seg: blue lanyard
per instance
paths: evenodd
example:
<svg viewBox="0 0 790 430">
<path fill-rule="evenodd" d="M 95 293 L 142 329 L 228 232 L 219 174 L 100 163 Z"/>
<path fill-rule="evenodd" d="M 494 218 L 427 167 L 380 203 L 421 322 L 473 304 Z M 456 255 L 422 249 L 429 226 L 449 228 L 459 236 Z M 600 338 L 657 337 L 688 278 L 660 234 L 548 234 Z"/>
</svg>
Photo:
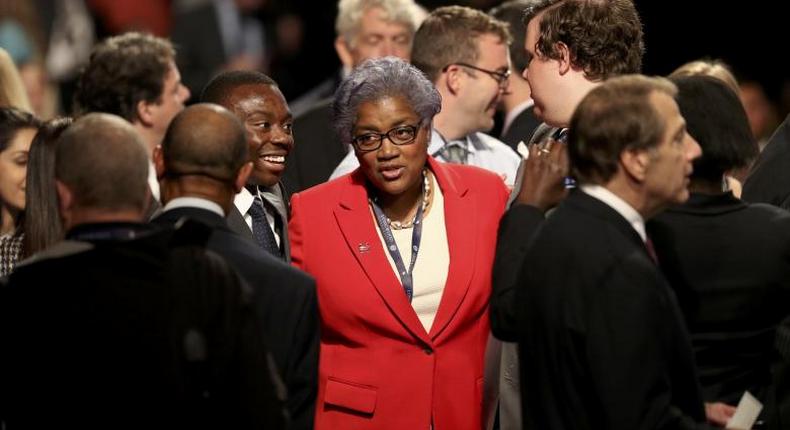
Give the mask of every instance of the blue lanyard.
<svg viewBox="0 0 790 430">
<path fill-rule="evenodd" d="M 389 226 L 387 218 L 380 207 L 371 198 L 371 204 L 380 230 L 387 246 L 388 251 L 394 262 L 401 280 L 402 285 L 409 300 L 411 303 L 413 296 L 413 279 L 412 274 L 418 255 L 421 238 L 423 211 L 423 206 L 421 201 L 420 203 L 413 224 L 412 244 L 411 248 L 412 252 L 410 266 L 407 272 L 393 234 Z"/>
</svg>

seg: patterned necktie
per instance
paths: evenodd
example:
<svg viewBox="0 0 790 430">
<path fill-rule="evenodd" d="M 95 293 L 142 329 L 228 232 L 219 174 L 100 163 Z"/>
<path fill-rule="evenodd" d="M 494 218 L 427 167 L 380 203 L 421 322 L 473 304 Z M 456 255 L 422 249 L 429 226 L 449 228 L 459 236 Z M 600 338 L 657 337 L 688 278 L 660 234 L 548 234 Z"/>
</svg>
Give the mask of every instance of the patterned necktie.
<svg viewBox="0 0 790 430">
<path fill-rule="evenodd" d="M 459 141 L 452 141 L 445 144 L 440 151 L 443 157 L 447 162 L 459 164 L 466 164 L 467 162 L 468 151 L 465 146 L 465 142 Z"/>
<path fill-rule="evenodd" d="M 263 200 L 258 196 L 256 196 L 248 212 L 252 219 L 252 224 L 253 236 L 260 247 L 267 252 L 281 259 L 284 257 L 277 243 L 271 228 L 266 217 Z"/>
</svg>

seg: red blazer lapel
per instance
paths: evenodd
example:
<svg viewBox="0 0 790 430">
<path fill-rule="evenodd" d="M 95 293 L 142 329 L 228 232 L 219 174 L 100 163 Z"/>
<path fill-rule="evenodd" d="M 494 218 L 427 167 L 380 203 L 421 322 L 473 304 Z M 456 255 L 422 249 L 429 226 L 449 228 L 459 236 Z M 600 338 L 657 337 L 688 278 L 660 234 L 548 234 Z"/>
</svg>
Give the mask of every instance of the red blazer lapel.
<svg viewBox="0 0 790 430">
<path fill-rule="evenodd" d="M 429 157 L 430 166 L 443 192 L 445 209 L 445 219 L 450 259 L 446 284 L 438 310 L 429 334 L 432 339 L 436 339 L 453 318 L 468 291 L 474 271 L 475 264 L 476 230 L 476 212 L 474 206 L 474 198 L 468 194 L 469 190 L 463 179 L 444 168 L 442 164 Z"/>
<path fill-rule="evenodd" d="M 341 197 L 339 205 L 335 208 L 334 213 L 342 234 L 349 248 L 359 264 L 390 310 L 413 335 L 427 344 L 431 343 L 426 332 L 411 305 L 398 278 L 392 270 L 378 235 L 368 204 L 363 175 L 358 169 L 351 177 L 351 181 Z"/>
</svg>

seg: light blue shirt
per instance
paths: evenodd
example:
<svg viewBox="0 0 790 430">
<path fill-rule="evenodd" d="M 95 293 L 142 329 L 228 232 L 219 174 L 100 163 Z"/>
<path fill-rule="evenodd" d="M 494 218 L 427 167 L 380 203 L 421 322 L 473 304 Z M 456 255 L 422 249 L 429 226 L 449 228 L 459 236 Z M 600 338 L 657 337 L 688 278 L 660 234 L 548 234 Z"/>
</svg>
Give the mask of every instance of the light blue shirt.
<svg viewBox="0 0 790 430">
<path fill-rule="evenodd" d="M 518 154 L 505 144 L 497 139 L 483 133 L 476 132 L 464 137 L 468 154 L 466 164 L 476 166 L 504 176 L 506 185 L 512 186 L 515 180 L 518 167 L 521 160 Z M 352 171 L 360 166 L 352 146 L 345 157 L 332 173 L 329 179 L 334 179 Z M 437 131 L 433 129 L 427 152 L 442 162 L 447 162 L 439 151 L 445 145 L 445 141 Z"/>
</svg>

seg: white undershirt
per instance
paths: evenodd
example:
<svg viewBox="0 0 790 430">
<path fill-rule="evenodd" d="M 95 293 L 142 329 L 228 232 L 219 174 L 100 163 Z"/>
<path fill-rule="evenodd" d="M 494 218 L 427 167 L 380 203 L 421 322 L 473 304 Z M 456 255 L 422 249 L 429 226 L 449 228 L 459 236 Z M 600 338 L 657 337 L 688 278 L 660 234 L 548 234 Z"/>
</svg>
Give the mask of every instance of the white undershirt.
<svg viewBox="0 0 790 430">
<path fill-rule="evenodd" d="M 413 298 L 411 304 L 426 331 L 430 331 L 443 294 L 448 274 L 450 261 L 444 215 L 443 196 L 438 185 L 434 179 L 433 184 L 433 195 L 430 210 L 423 220 L 422 233 L 419 252 L 412 276 L 413 280 Z M 407 270 L 411 262 L 411 244 L 413 228 L 392 231 L 404 264 Z M 397 279 L 400 280 L 397 268 L 388 251 L 381 232 L 376 229 L 388 260 Z M 371 216 L 376 220 L 371 210 Z"/>
</svg>

